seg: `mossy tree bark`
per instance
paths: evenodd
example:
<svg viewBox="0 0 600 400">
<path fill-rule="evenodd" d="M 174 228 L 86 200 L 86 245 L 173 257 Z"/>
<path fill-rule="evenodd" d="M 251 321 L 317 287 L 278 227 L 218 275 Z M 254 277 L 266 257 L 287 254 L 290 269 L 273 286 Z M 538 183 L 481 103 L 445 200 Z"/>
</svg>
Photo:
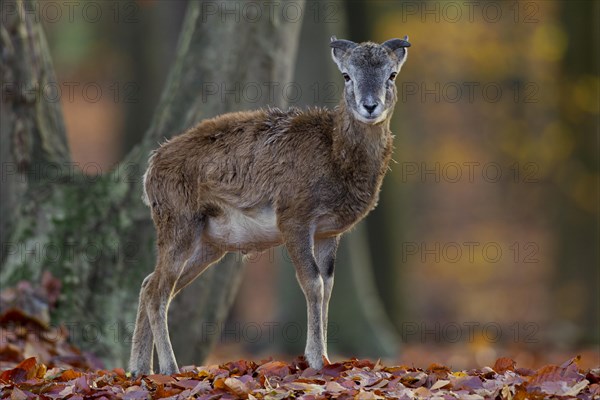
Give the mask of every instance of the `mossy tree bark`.
<svg viewBox="0 0 600 400">
<path fill-rule="evenodd" d="M 143 277 L 152 271 L 154 264 L 154 234 L 148 211 L 141 201 L 141 178 L 146 165 L 148 153 L 161 142 L 203 119 L 225 112 L 258 107 L 267 104 L 283 106 L 286 100 L 278 94 L 245 100 L 242 90 L 244 82 L 264 83 L 289 82 L 293 72 L 300 21 L 285 19 L 281 9 L 286 2 L 279 2 L 274 11 L 260 18 L 238 22 L 211 8 L 215 3 L 195 1 L 190 2 L 180 37 L 176 56 L 157 110 L 143 140 L 113 171 L 95 176 L 84 175 L 71 163 L 60 106 L 46 91 L 57 85 L 41 25 L 24 10 L 32 0 L 18 0 L 4 6 L 0 34 L 2 46 L 2 88 L 1 138 L 2 182 L 0 192 L 2 220 L 0 231 L 2 245 L 0 283 L 2 287 L 13 285 L 21 279 L 38 280 L 45 269 L 51 271 L 63 284 L 62 295 L 53 314 L 54 321 L 66 323 L 74 341 L 84 349 L 101 355 L 109 365 L 124 365 L 130 347 L 128 342 L 135 318 L 139 288 Z M 186 329 L 172 329 L 174 346 L 181 361 L 200 363 L 212 346 L 211 340 L 204 340 L 198 333 L 203 320 L 220 322 L 225 318 L 241 276 L 241 264 L 231 258 L 212 268 L 172 304 L 171 323 Z M 233 93 L 224 93 L 225 87 Z"/>
</svg>

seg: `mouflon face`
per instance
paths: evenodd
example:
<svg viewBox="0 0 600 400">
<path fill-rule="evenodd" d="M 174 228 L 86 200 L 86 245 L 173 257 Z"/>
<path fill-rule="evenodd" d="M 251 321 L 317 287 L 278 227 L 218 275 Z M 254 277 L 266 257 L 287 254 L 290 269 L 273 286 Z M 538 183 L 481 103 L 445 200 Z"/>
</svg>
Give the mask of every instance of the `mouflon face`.
<svg viewBox="0 0 600 400">
<path fill-rule="evenodd" d="M 407 36 L 403 39 L 392 39 L 380 44 L 368 42 L 358 44 L 347 40 L 337 40 L 334 35 L 331 39 L 332 57 L 345 79 L 344 98 L 347 107 L 353 114 L 356 119 L 366 124 L 376 124 L 385 120 L 392 111 L 396 101 L 397 94 L 394 82 L 396 77 L 407 58 L 407 47 L 411 47 Z"/>
</svg>

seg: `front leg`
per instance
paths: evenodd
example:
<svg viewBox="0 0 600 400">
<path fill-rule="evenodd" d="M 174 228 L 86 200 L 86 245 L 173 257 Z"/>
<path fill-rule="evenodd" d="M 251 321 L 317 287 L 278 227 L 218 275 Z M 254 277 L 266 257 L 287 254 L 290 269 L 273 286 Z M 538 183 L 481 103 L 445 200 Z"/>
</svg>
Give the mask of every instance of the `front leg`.
<svg viewBox="0 0 600 400">
<path fill-rule="evenodd" d="M 327 348 L 328 307 L 334 283 L 334 269 L 335 259 L 339 241 L 339 236 L 331 236 L 333 237 L 319 238 L 315 238 L 314 252 L 319 266 L 319 271 L 324 283 L 324 290 L 322 306 L 322 321 L 324 334 L 325 346 L 324 351 L 325 357 L 328 361 Z"/>
<path fill-rule="evenodd" d="M 287 249 L 296 270 L 296 277 L 305 295 L 307 306 L 307 342 L 305 350 L 305 356 L 311 368 L 320 369 L 323 365 L 323 360 L 326 356 L 323 321 L 323 311 L 324 285 L 319 268 L 312 251 L 313 243 L 312 233 L 307 229 L 300 229 L 297 225 L 292 228 L 287 229 L 283 226 L 282 231 Z"/>
</svg>

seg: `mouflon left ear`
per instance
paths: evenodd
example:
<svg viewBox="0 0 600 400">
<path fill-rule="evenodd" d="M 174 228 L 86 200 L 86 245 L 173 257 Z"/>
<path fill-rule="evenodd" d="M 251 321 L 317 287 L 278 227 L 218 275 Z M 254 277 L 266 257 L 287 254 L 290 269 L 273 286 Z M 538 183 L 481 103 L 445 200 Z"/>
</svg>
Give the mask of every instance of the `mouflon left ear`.
<svg viewBox="0 0 600 400">
<path fill-rule="evenodd" d="M 342 69 L 342 61 L 350 51 L 358 45 L 354 42 L 348 40 L 340 39 L 339 40 L 334 36 L 331 37 L 330 46 L 332 49 L 332 57 L 334 61 L 337 65 L 341 72 Z"/>
<path fill-rule="evenodd" d="M 381 45 L 393 53 L 397 56 L 397 57 L 401 66 L 404 62 L 407 54 L 407 48 L 412 45 L 408 42 L 408 35 L 401 39 L 396 38 L 388 40 Z"/>
</svg>

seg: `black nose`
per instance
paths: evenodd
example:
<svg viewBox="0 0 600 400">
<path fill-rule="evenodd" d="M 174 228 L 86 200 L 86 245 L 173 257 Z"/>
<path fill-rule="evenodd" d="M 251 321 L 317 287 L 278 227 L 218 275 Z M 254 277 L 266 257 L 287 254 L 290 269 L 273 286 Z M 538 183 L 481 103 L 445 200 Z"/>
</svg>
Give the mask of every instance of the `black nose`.
<svg viewBox="0 0 600 400">
<path fill-rule="evenodd" d="M 377 104 L 373 104 L 371 105 L 367 104 L 363 104 L 363 106 L 369 113 L 369 114 L 373 113 L 373 112 L 377 106 Z"/>
</svg>

